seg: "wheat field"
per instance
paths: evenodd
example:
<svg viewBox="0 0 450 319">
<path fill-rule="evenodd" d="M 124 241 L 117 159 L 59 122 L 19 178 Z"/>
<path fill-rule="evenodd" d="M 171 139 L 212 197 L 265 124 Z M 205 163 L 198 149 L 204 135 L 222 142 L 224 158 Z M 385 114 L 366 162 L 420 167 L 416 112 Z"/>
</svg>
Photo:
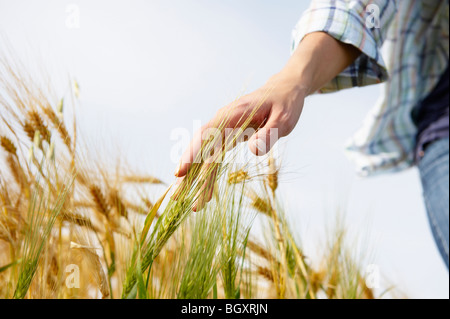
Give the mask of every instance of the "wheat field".
<svg viewBox="0 0 450 319">
<path fill-rule="evenodd" d="M 131 166 L 118 162 L 111 166 L 89 153 L 76 120 L 76 110 L 79 103 L 80 87 L 76 81 L 68 80 L 66 93 L 58 95 L 49 78 L 29 74 L 25 67 L 9 54 L 0 54 L 0 298 L 34 299 L 49 298 L 197 298 L 298 298 L 303 299 L 326 298 L 376 298 L 373 291 L 367 287 L 360 261 L 348 243 L 345 230 L 337 226 L 327 240 L 327 245 L 319 252 L 320 260 L 313 263 L 300 244 L 301 234 L 294 233 L 277 194 L 281 160 L 271 155 L 263 159 L 256 165 L 235 165 L 232 160 L 238 151 L 227 153 L 227 160 L 205 169 L 201 163 L 192 167 L 180 188 L 170 197 L 171 186 L 150 173 L 140 172 Z M 191 208 L 203 183 L 212 174 L 218 175 L 213 180 L 215 190 L 211 202 L 201 212 L 192 213 Z M 255 236 L 253 229 L 256 220 L 263 226 L 265 236 Z M 157 189 L 161 192 L 159 199 L 151 201 L 150 192 Z"/>
</svg>

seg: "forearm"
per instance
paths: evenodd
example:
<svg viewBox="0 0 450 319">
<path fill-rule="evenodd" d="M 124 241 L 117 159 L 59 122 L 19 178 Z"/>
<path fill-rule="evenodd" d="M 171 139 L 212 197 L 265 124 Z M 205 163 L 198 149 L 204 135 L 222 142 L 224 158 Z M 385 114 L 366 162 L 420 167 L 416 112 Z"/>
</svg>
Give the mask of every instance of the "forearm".
<svg viewBox="0 0 450 319">
<path fill-rule="evenodd" d="M 353 46 L 339 42 L 329 35 L 322 32 L 316 32 L 308 35 L 302 40 L 293 54 L 281 72 L 274 77 L 281 78 L 285 81 L 290 82 L 308 95 L 317 91 L 334 78 L 356 60 L 361 53 L 358 49 Z"/>
</svg>

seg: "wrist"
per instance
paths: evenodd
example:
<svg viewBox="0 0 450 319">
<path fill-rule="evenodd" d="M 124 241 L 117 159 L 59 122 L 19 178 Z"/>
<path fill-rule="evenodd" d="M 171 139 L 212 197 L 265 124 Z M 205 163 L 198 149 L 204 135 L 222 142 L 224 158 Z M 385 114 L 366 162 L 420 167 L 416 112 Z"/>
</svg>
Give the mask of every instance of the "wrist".
<svg viewBox="0 0 450 319">
<path fill-rule="evenodd" d="M 301 72 L 295 72 L 291 69 L 284 68 L 284 69 L 270 78 L 267 83 L 268 86 L 280 86 L 284 88 L 292 94 L 296 96 L 301 96 L 304 98 L 311 94 L 312 89 L 311 82 L 308 77 Z"/>
</svg>

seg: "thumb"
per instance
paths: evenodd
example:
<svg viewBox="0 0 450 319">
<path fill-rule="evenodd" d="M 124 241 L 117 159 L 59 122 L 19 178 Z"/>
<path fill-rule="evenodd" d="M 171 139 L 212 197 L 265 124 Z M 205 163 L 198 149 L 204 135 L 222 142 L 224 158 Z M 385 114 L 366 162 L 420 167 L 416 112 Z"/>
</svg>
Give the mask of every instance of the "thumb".
<svg viewBox="0 0 450 319">
<path fill-rule="evenodd" d="M 274 145 L 279 139 L 278 128 L 278 122 L 273 119 L 274 118 L 269 118 L 269 119 L 265 126 L 257 131 L 249 140 L 248 145 L 252 153 L 258 156 L 266 155 Z"/>
</svg>

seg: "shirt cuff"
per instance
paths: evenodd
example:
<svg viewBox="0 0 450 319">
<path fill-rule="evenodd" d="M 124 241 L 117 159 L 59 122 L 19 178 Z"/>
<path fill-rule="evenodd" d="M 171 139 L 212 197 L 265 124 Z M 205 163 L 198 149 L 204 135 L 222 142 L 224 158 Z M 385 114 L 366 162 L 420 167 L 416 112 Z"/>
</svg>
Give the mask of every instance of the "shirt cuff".
<svg viewBox="0 0 450 319">
<path fill-rule="evenodd" d="M 366 27 L 365 10 L 361 17 L 358 12 L 348 7 L 348 5 L 341 4 L 334 7 L 326 6 L 314 6 L 305 12 L 293 31 L 292 38 L 291 54 L 306 35 L 315 32 L 324 32 L 341 42 L 352 45 L 359 49 L 363 53 L 351 65 L 318 91 L 321 93 L 333 92 L 347 88 L 364 86 L 381 83 L 388 79 L 388 73 L 380 51 L 381 42 L 378 44 L 373 33 L 379 31 Z"/>
</svg>

